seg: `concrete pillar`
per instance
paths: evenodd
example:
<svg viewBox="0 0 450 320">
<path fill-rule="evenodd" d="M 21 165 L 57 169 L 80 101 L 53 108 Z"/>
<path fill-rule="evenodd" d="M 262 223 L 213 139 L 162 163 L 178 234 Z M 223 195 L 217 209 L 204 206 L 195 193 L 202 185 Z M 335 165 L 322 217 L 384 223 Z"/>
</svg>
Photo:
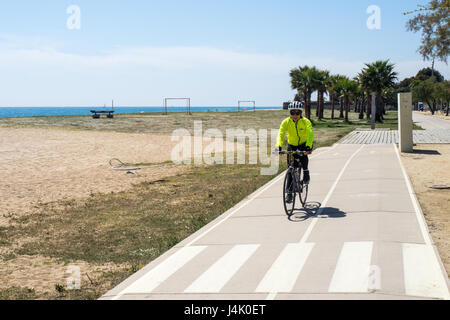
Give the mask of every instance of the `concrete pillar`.
<svg viewBox="0 0 450 320">
<path fill-rule="evenodd" d="M 399 150 L 402 152 L 412 152 L 413 148 L 412 115 L 412 93 L 398 93 L 398 120 L 399 142 Z"/>
</svg>

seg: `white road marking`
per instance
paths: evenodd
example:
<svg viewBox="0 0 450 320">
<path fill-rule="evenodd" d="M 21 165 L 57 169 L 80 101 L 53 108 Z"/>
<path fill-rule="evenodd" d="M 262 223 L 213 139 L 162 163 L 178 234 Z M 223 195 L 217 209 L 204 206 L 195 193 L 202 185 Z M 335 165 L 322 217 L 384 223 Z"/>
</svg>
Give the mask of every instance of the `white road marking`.
<svg viewBox="0 0 450 320">
<path fill-rule="evenodd" d="M 318 220 L 317 218 L 323 211 L 328 201 L 335 189 L 337 184 L 341 178 L 343 174 L 350 162 L 356 155 L 365 145 L 361 145 L 350 157 L 346 162 L 328 193 L 325 198 L 322 202 L 321 206 L 316 213 L 312 221 L 309 225 L 303 236 L 298 244 L 301 245 L 305 245 L 307 240 Z M 277 293 L 276 286 L 270 291 L 271 294 L 265 299 L 275 299 Z M 284 273 L 282 268 L 277 272 Z"/>
<path fill-rule="evenodd" d="M 370 267 L 372 252 L 373 242 L 345 242 L 339 257 L 336 268 L 329 286 L 328 292 L 368 292 Z"/>
<path fill-rule="evenodd" d="M 285 171 L 271 181 L 264 187 L 263 187 L 258 191 L 250 198 L 245 201 L 221 220 L 205 231 L 201 233 L 196 237 L 184 246 L 190 246 L 197 241 L 213 230 L 227 220 L 239 210 L 246 206 L 252 201 L 257 198 L 260 194 L 277 182 L 282 179 L 284 179 L 285 173 Z M 319 153 L 314 155 L 309 158 L 314 160 L 314 158 L 323 154 L 331 151 L 335 149 L 338 144 L 334 144 L 331 148 Z"/>
<path fill-rule="evenodd" d="M 337 178 L 323 201 L 322 200 L 321 206 L 316 213 L 314 217 L 316 217 L 320 215 L 326 206 L 328 201 L 329 200 L 344 172 L 351 161 L 356 155 L 365 145 L 360 145 L 362 146 L 352 154 L 343 167 L 340 172 Z M 312 221 L 305 232 L 299 243 L 305 243 L 312 231 L 314 227 L 318 220 L 319 219 L 313 219 Z"/>
<path fill-rule="evenodd" d="M 353 198 L 370 197 L 382 197 L 386 195 L 387 194 L 377 193 L 360 193 L 356 194 L 352 194 L 348 195 L 348 197 Z M 389 193 L 388 195 L 390 195 Z"/>
<path fill-rule="evenodd" d="M 424 242 L 428 245 L 431 245 L 431 240 L 426 224 L 425 219 L 421 210 L 421 208 L 416 197 L 408 176 L 404 167 L 401 160 L 399 152 L 395 144 L 393 144 L 394 149 L 396 153 L 407 187 L 409 194 L 415 210 L 417 221 L 419 225 Z"/>
<path fill-rule="evenodd" d="M 193 246 L 189 247 L 183 247 L 148 272 L 129 286 L 116 295 L 113 300 L 117 299 L 124 294 L 129 293 L 149 293 L 153 290 L 193 258 L 205 249 L 208 246 Z"/>
<path fill-rule="evenodd" d="M 218 293 L 223 287 L 256 250 L 260 246 L 257 244 L 252 244 L 250 245 L 236 245 L 222 257 L 218 260 L 185 290 L 186 293 Z"/>
<path fill-rule="evenodd" d="M 145 290 L 145 292 L 149 292 L 158 286 L 202 250 L 206 248 L 206 246 L 194 246 L 193 249 L 189 249 L 194 243 L 231 217 L 232 215 L 258 197 L 263 192 L 284 177 L 285 172 L 283 172 L 259 190 L 250 198 L 245 201 L 221 220 L 205 231 L 202 232 L 173 255 L 169 257 L 159 265 L 145 274 L 140 278 L 114 296 L 113 300 L 119 299 L 123 294 L 134 292 L 131 290 Z M 310 159 L 320 156 L 333 150 L 340 144 L 336 142 L 333 146 L 322 152 L 317 153 L 310 157 Z M 179 260 L 190 253 L 195 253 L 192 257 L 188 259 L 181 265 Z M 164 271 L 166 263 L 169 267 Z M 148 284 L 144 284 L 145 280 L 150 282 Z M 159 277 L 159 280 L 154 279 Z"/>
<path fill-rule="evenodd" d="M 407 295 L 432 297 L 450 300 L 449 292 L 442 272 L 439 265 L 435 261 L 435 253 L 433 247 L 429 245 L 419 244 L 410 244 L 404 243 L 402 247 L 405 291 Z"/>
<path fill-rule="evenodd" d="M 447 278 L 444 270 L 441 266 L 440 259 L 433 245 L 421 207 L 416 197 L 409 178 L 403 165 L 397 146 L 393 144 L 394 149 L 396 153 L 407 187 L 410 197 L 414 207 L 417 221 L 425 244 L 420 248 L 410 244 L 404 245 L 403 253 L 407 255 L 403 259 L 404 263 L 405 281 L 405 289 L 409 292 L 413 292 L 419 295 L 429 296 L 428 294 L 442 293 L 441 296 L 445 299 L 450 299 Z M 420 275 L 414 275 L 420 278 L 413 280 L 411 273 L 417 270 L 422 267 Z M 430 290 L 425 283 L 427 281 L 432 281 L 436 291 Z M 427 260 L 422 262 L 422 265 L 413 261 L 419 261 L 420 259 Z M 440 272 L 440 277 L 435 273 Z M 409 265 L 412 263 L 417 265 Z"/>
<path fill-rule="evenodd" d="M 266 292 L 270 293 L 267 299 L 274 299 L 277 292 L 290 292 L 292 289 L 309 255 L 314 245 L 314 243 L 297 244 L 291 243 L 286 245 L 286 246 L 271 267 L 259 284 L 255 291 L 256 292 Z"/>
<path fill-rule="evenodd" d="M 274 300 L 276 297 L 277 293 L 269 293 L 266 298 L 266 300 Z"/>
</svg>

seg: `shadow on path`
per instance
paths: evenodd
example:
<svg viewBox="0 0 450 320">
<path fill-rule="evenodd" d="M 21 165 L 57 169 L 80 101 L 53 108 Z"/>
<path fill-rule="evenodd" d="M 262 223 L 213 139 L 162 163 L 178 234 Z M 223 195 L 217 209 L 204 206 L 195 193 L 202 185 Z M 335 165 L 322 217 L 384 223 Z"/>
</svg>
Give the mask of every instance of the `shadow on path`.
<svg viewBox="0 0 450 320">
<path fill-rule="evenodd" d="M 321 203 L 317 202 L 307 202 L 304 208 L 300 208 L 294 211 L 292 215 L 287 218 L 293 222 L 301 222 L 313 217 L 334 218 L 342 218 L 346 216 L 346 213 L 342 211 L 337 208 L 331 207 L 326 207 L 322 208 L 321 212 L 317 215 L 318 212 L 321 207 Z"/>
<path fill-rule="evenodd" d="M 412 153 L 413 154 L 419 154 L 436 155 L 441 155 L 438 151 L 434 150 L 426 150 L 414 149 Z"/>
</svg>

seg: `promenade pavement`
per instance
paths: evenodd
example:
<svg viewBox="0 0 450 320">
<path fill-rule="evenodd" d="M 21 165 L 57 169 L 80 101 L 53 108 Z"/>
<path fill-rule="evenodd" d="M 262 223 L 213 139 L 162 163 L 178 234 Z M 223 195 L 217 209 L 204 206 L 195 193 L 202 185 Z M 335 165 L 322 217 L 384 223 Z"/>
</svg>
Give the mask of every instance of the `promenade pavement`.
<svg viewBox="0 0 450 320">
<path fill-rule="evenodd" d="M 247 300 L 284 299 L 449 299 L 449 280 L 427 228 L 421 209 L 402 164 L 396 144 L 337 144 L 332 147 L 318 149 L 310 157 L 311 182 L 306 208 L 299 208 L 290 218 L 284 212 L 282 196 L 284 173 L 279 175 L 245 199 L 153 261 L 104 295 L 99 299 L 154 299 L 158 300 L 193 299 Z"/>
<path fill-rule="evenodd" d="M 413 143 L 420 144 L 433 144 L 450 143 L 450 121 L 443 120 L 426 115 L 421 114 L 417 112 L 413 112 L 413 122 L 423 128 L 425 130 L 413 130 Z M 375 130 L 365 129 L 356 129 L 341 140 L 340 143 L 345 144 L 388 144 L 397 143 L 398 145 L 399 139 L 398 130 L 392 130 L 380 128 Z"/>
</svg>

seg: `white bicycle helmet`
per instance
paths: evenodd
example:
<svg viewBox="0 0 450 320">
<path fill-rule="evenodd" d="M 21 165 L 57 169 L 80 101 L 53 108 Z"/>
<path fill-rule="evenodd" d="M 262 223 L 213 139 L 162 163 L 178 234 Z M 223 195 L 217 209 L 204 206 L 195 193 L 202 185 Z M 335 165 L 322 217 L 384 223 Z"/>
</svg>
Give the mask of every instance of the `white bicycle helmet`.
<svg viewBox="0 0 450 320">
<path fill-rule="evenodd" d="M 299 101 L 294 101 L 290 103 L 288 107 L 288 110 L 299 110 L 303 111 L 304 106 L 303 102 Z"/>
</svg>

